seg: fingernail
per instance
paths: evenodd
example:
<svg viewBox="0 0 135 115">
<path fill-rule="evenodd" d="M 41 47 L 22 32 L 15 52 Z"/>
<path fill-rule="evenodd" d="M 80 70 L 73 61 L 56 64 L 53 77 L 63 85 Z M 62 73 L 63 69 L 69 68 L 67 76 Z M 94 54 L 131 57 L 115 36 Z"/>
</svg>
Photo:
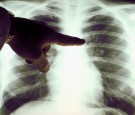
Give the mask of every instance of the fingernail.
<svg viewBox="0 0 135 115">
<path fill-rule="evenodd" d="M 50 67 L 49 62 L 46 66 L 39 70 L 42 72 L 45 73 L 49 71 Z"/>
<path fill-rule="evenodd" d="M 84 39 L 80 39 L 82 40 L 82 44 L 86 43 L 85 42 L 85 40 Z"/>
<path fill-rule="evenodd" d="M 78 45 L 82 45 L 86 42 L 85 41 L 84 39 L 78 39 L 81 40 L 77 42 L 79 42 Z"/>
</svg>

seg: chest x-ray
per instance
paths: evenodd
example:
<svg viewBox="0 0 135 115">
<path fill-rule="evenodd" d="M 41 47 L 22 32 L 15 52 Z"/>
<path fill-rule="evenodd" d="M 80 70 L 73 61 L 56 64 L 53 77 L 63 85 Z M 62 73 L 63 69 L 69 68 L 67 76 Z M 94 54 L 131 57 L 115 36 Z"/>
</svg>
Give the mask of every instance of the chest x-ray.
<svg viewBox="0 0 135 115">
<path fill-rule="evenodd" d="M 13 12 L 17 16 L 36 20 L 44 22 L 56 31 L 65 34 L 85 39 L 86 43 L 81 46 L 66 46 L 52 45 L 50 50 L 47 54 L 47 57 L 51 65 L 49 72 L 45 73 L 40 72 L 32 65 L 26 63 L 21 57 L 17 56 L 7 44 L 5 44 L 0 54 L 0 115 L 135 115 L 135 51 L 135 4 L 130 2 L 123 2 L 119 0 L 117 2 L 101 0 L 38 0 L 36 1 L 10 0 L 8 1 L 1 1 L 0 5 Z"/>
</svg>

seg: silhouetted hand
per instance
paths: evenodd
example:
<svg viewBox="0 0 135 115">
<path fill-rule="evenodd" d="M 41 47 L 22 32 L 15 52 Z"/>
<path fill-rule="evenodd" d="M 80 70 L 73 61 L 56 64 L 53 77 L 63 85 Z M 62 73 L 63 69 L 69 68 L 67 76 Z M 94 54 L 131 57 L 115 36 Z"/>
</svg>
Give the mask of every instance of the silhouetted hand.
<svg viewBox="0 0 135 115">
<path fill-rule="evenodd" d="M 14 37 L 10 40 L 9 38 L 6 42 L 10 45 L 14 52 L 26 60 L 27 63 L 31 63 L 36 65 L 41 72 L 46 72 L 48 71 L 50 66 L 48 61 L 44 55 L 45 52 L 46 54 L 49 50 L 51 46 L 51 44 L 57 44 L 62 46 L 81 45 L 85 43 L 85 40 L 77 38 L 78 37 L 73 37 L 59 33 L 50 28 L 44 23 L 33 20 L 22 18 L 17 18 L 17 17 L 12 19 L 10 34 L 14 33 Z"/>
</svg>

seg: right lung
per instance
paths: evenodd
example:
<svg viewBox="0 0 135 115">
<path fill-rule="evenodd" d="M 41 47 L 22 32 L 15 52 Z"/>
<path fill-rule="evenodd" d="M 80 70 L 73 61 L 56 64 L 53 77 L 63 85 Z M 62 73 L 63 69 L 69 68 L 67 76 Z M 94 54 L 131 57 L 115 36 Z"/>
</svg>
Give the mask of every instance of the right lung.
<svg viewBox="0 0 135 115">
<path fill-rule="evenodd" d="M 35 69 L 33 65 L 30 65 L 22 63 L 24 65 L 15 66 L 13 69 L 15 75 L 16 73 L 16 79 L 12 80 L 10 83 L 9 82 L 5 91 L 4 89 L 3 98 L 3 102 L 4 102 L 2 107 L 1 108 L 1 115 L 8 115 L 16 110 L 25 104 L 29 102 L 35 101 L 42 100 L 42 98 L 46 98 L 48 96 L 49 90 L 47 84 L 48 83 L 46 78 L 46 74 L 40 73 L 36 70 Z"/>
<path fill-rule="evenodd" d="M 5 90 L 3 92 L 3 104 L 0 110 L 0 115 L 9 115 L 18 109 L 22 106 L 30 102 L 35 101 L 41 100 L 42 102 L 42 99 L 45 100 L 49 93 L 48 83 L 46 78 L 47 74 L 42 73 L 37 70 L 36 69 L 33 65 L 26 64 L 24 61 L 21 65 L 17 66 L 14 66 L 12 72 L 13 70 L 13 76 L 17 77 L 9 83 L 7 85 L 7 90 L 5 87 Z M 42 15 L 40 15 L 40 13 L 36 15 L 31 18 L 42 22 L 47 24 L 48 26 L 58 32 L 62 31 L 59 25 L 59 24 L 61 21 L 61 19 L 54 14 L 52 13 L 50 13 Z M 47 58 L 52 61 L 49 63 L 53 63 L 54 58 L 56 57 L 57 53 L 56 49 L 52 47 L 48 53 Z M 50 7 L 51 11 L 53 10 L 56 11 L 56 9 L 59 10 L 55 7 Z M 21 58 L 21 60 L 19 59 L 21 62 L 22 60 Z M 12 77 L 11 74 L 10 76 Z"/>
<path fill-rule="evenodd" d="M 52 3 L 54 2 L 50 3 L 48 6 L 47 5 L 45 10 L 47 11 L 37 9 L 39 10 L 35 11 L 34 11 L 30 14 L 32 14 L 32 19 L 46 23 L 48 26 L 58 32 L 60 32 L 62 28 L 61 28 L 59 24 L 62 22 L 61 17 L 60 19 L 59 15 L 63 10 L 57 6 L 54 6 L 58 4 L 56 3 Z"/>
<path fill-rule="evenodd" d="M 60 32 L 61 30 L 60 26 L 58 25 L 61 21 L 59 17 L 52 15 L 53 16 L 49 15 L 36 15 L 38 16 L 33 16 L 33 19 L 43 22 L 44 22 L 50 27 L 55 30 L 55 31 Z"/>
<path fill-rule="evenodd" d="M 60 24 L 61 24 L 62 20 L 59 14 L 64 11 L 61 9 L 61 8 L 54 5 L 50 5 L 50 6 L 48 5 L 47 7 L 49 12 L 45 12 L 44 14 L 44 11 L 41 11 L 39 10 L 31 13 L 33 14 L 32 19 L 42 22 L 47 24 L 47 26 L 48 26 L 57 32 L 62 32 L 63 30 L 63 29 Z M 50 63 L 53 63 L 53 61 L 55 58 L 57 54 L 57 51 L 53 45 L 52 45 L 48 53 L 47 54 L 49 55 L 46 55 L 48 59 L 49 61 L 50 59 Z"/>
</svg>

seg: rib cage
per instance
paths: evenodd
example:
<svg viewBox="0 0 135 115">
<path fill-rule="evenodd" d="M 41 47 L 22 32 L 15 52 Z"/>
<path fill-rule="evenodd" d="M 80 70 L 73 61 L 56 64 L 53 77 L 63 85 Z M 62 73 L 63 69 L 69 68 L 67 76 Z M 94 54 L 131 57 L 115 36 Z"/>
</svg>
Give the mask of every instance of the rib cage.
<svg viewBox="0 0 135 115">
<path fill-rule="evenodd" d="M 35 72 L 33 71 L 37 71 L 32 68 L 33 67 L 28 67 L 28 65 L 19 66 L 19 68 L 23 68 L 20 70 L 18 69 L 17 68 L 15 73 L 21 73 L 21 75 L 17 75 L 18 78 L 9 83 L 6 90 L 4 91 L 3 96 L 4 102 L 3 106 L 1 110 L 3 114 L 1 115 L 7 115 L 11 113 L 20 107 L 24 104 L 29 102 L 39 100 L 43 100 L 41 99 L 47 97 L 48 93 L 49 93 L 47 85 L 47 81 L 45 75 L 43 74 L 39 74 L 39 72 Z M 26 72 L 28 71 L 29 69 L 29 72 Z M 24 69 L 27 69 L 27 71 L 26 70 Z M 25 71 L 24 73 L 22 72 Z"/>
<path fill-rule="evenodd" d="M 131 75 L 131 71 L 126 66 L 127 63 L 129 63 L 130 56 L 129 55 L 124 49 L 128 48 L 128 39 L 124 38 L 121 37 L 121 33 L 126 36 L 124 30 L 120 21 L 114 17 L 104 14 L 98 14 L 99 9 L 98 11 L 94 9 L 95 13 L 95 14 L 84 22 L 88 25 L 81 31 L 85 34 L 89 34 L 86 40 L 89 47 L 87 51 L 94 64 L 101 74 L 101 76 L 103 80 L 104 96 L 103 95 L 104 100 L 103 102 L 105 107 L 110 108 L 114 108 L 111 110 L 105 110 L 104 113 L 106 115 L 114 114 L 117 115 L 134 115 L 135 111 L 135 98 L 132 94 L 134 91 L 129 85 L 124 82 L 129 79 Z"/>
<path fill-rule="evenodd" d="M 26 64 L 19 56 L 18 58 L 22 63 L 19 65 L 13 67 L 12 71 L 13 71 L 12 75 L 16 73 L 15 80 L 12 80 L 7 86 L 3 94 L 3 104 L 0 111 L 0 115 L 9 115 L 16 110 L 25 104 L 34 101 L 40 101 L 47 100 L 48 94 L 49 96 L 48 82 L 46 78 L 46 74 L 41 73 L 38 71 L 36 69 L 33 65 Z M 31 17 L 32 19 L 46 23 L 48 26 L 58 32 L 62 31 L 61 30 L 60 26 L 58 25 L 60 22 L 60 18 L 51 12 L 52 10 L 52 12 L 56 11 L 57 7 L 53 6 L 55 7 L 48 6 L 49 10 L 51 10 L 49 14 L 43 15 L 36 15 Z M 50 62 L 50 64 L 52 64 L 54 59 L 57 55 L 57 53 L 56 49 L 52 47 L 46 56 Z M 14 79 L 14 77 L 12 78 Z"/>
<path fill-rule="evenodd" d="M 128 41 L 124 35 L 123 37 L 124 29 L 123 30 L 119 21 L 115 20 L 115 18 L 104 14 L 103 15 L 99 14 L 101 15 L 96 15 L 90 18 L 86 22 L 88 26 L 84 25 L 84 22 L 82 25 L 86 27 L 82 30 L 82 34 L 85 34 L 89 36 L 86 39 L 87 43 L 90 47 L 87 52 L 89 55 L 90 59 L 94 64 L 101 74 L 101 78 L 103 79 L 103 96 L 104 97 L 99 100 L 103 103 L 99 106 L 94 106 L 102 110 L 103 111 L 98 114 L 107 115 L 133 115 L 134 113 L 134 107 L 135 109 L 134 100 L 135 98 L 133 94 L 133 89 L 127 84 L 125 82 L 130 76 L 131 73 L 126 65 L 128 62 L 129 57 L 128 52 L 124 51 L 127 47 L 128 45 Z M 41 101 L 46 100 L 46 96 L 47 97 L 49 92 L 48 87 L 48 82 L 46 79 L 46 75 L 44 74 L 40 74 L 36 71 L 34 67 L 26 64 L 25 66 L 24 62 L 20 64 L 22 65 L 16 66 L 14 68 L 15 72 L 14 72 L 19 79 L 15 80 L 9 84 L 8 83 L 8 87 L 10 87 L 10 91 L 5 90 L 4 97 L 3 95 L 6 106 L 6 110 L 4 105 L 3 107 L 4 112 L 2 115 L 7 115 L 12 112 L 16 110 L 24 104 L 30 102 L 30 101 L 41 100 Z M 52 13 L 48 14 L 36 15 L 41 12 L 39 10 L 38 12 L 33 18 L 40 21 L 45 22 L 51 27 L 57 31 L 61 31 L 62 30 L 59 25 L 62 21 L 59 17 Z M 26 100 L 24 101 L 19 103 L 13 104 L 16 106 L 10 106 L 10 102 L 14 99 L 13 94 L 23 99 L 25 98 Z M 50 53 L 50 57 L 48 56 L 49 59 L 51 59 L 53 54 L 54 59 L 57 55 L 57 52 L 55 48 L 52 47 L 49 53 Z M 103 9 L 100 7 L 93 7 L 95 8 L 90 8 L 89 12 L 98 11 Z M 25 85 L 27 87 L 25 92 L 21 90 L 20 93 L 18 88 L 19 86 L 22 90 Z M 91 108 L 95 108 L 91 105 L 87 106 L 91 111 Z M 56 7 L 50 7 L 51 9 L 49 10 L 57 9 Z M 95 115 L 97 114 L 92 114 L 90 110 L 90 115 Z M 89 87 L 87 91 L 91 90 Z M 100 29 L 97 27 L 101 26 L 101 28 Z M 36 86 L 37 83 L 37 87 L 32 87 L 34 86 L 32 85 Z M 30 83 L 32 86 L 29 87 Z M 27 99 L 26 99 L 26 95 L 28 96 Z M 12 90 L 14 92 L 9 92 Z M 38 94 L 34 96 L 33 94 Z M 29 97 L 33 97 L 34 98 L 29 98 Z M 84 112 L 83 114 L 80 115 L 84 115 Z M 59 7 L 58 10 L 59 12 Z M 23 60 L 18 60 L 21 61 Z M 23 92 L 24 94 L 21 93 Z"/>
</svg>

